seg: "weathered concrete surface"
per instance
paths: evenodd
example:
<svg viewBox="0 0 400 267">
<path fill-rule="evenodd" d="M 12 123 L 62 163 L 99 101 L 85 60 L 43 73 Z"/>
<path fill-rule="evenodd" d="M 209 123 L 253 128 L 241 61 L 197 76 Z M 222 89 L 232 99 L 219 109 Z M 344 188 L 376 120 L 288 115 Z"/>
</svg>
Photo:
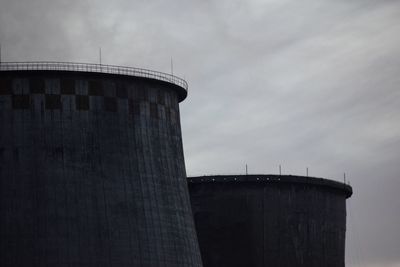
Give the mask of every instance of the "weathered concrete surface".
<svg viewBox="0 0 400 267">
<path fill-rule="evenodd" d="M 153 80 L 123 76 L 88 73 L 54 72 L 49 71 L 33 72 L 0 72 L 0 266 L 161 266 L 202 266 L 189 202 L 182 146 L 178 100 L 178 92 L 174 85 Z"/>
<path fill-rule="evenodd" d="M 346 216 L 345 200 L 352 195 L 352 187 L 337 182 L 321 179 L 306 177 L 267 175 L 239 175 L 237 176 L 209 176 L 188 178 L 189 188 L 193 212 L 204 266 L 209 267 L 239 266 L 260 267 L 344 267 Z"/>
</svg>

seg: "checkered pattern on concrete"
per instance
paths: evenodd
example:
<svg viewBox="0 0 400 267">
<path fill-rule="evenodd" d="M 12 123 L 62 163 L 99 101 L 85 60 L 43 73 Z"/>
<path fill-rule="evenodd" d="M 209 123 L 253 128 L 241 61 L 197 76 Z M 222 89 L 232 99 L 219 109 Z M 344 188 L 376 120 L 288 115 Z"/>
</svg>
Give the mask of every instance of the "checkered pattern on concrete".
<svg viewBox="0 0 400 267">
<path fill-rule="evenodd" d="M 6 107 L 17 110 L 33 110 L 37 109 L 69 112 L 74 109 L 78 111 L 89 111 L 122 112 L 126 110 L 133 115 L 149 116 L 154 119 L 166 120 L 174 124 L 179 121 L 179 112 L 177 103 L 173 103 L 172 92 L 166 92 L 164 89 L 139 87 L 133 88 L 128 83 L 120 82 L 97 80 L 55 79 L 46 79 L 34 77 L 35 78 L 20 78 L 16 79 L 6 78 L 0 78 L 0 97 L 4 103 L 7 103 Z"/>
</svg>

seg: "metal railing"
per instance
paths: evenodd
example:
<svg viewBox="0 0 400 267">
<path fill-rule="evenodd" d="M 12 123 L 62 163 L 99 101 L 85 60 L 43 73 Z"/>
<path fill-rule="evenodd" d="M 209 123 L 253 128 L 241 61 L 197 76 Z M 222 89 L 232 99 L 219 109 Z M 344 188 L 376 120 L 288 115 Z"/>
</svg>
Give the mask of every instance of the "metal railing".
<svg viewBox="0 0 400 267">
<path fill-rule="evenodd" d="M 38 61 L 40 62 L 0 62 L 0 71 L 39 71 L 43 70 L 60 71 L 90 72 L 97 73 L 101 73 L 123 75 L 138 77 L 149 78 L 171 83 L 181 87 L 188 91 L 188 86 L 187 82 L 183 79 L 173 75 L 161 72 L 146 69 L 130 67 L 110 65 L 86 63 L 58 62 Z"/>
</svg>

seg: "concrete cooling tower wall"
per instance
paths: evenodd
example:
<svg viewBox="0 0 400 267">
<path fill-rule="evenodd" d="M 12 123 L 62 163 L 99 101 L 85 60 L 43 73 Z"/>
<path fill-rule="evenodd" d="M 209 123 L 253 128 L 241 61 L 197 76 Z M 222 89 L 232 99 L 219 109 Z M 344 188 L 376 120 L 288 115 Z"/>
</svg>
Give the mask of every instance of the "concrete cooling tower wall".
<svg viewBox="0 0 400 267">
<path fill-rule="evenodd" d="M 31 63 L 26 66 L 1 63 L 0 72 L 0 266 L 56 266 L 60 267 L 95 266 L 201 266 L 201 259 L 192 217 L 187 187 L 180 126 L 179 104 L 186 96 L 185 83 L 172 76 L 149 71 L 135 70 L 139 77 L 132 71 L 111 66 L 101 66 L 101 70 L 91 71 L 95 66 Z"/>
<path fill-rule="evenodd" d="M 204 266 L 211 267 L 343 267 L 345 263 L 346 198 L 351 197 L 352 191 L 350 186 L 340 183 L 324 179 L 294 176 L 264 175 L 239 175 L 237 176 L 213 176 L 193 177 L 188 179 L 194 217 Z"/>
</svg>

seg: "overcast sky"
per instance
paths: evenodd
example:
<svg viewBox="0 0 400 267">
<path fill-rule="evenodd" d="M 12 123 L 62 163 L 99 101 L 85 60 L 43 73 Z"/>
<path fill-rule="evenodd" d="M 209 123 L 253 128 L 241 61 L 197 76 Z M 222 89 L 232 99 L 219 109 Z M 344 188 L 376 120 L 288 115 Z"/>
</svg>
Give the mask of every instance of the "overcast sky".
<svg viewBox="0 0 400 267">
<path fill-rule="evenodd" d="M 180 105 L 186 164 L 188 175 L 243 173 L 247 162 L 250 173 L 277 173 L 280 163 L 284 173 L 304 175 L 307 166 L 312 176 L 342 180 L 344 171 L 354 189 L 354 195 L 348 202 L 347 266 L 400 267 L 400 261 L 400 124 L 400 1 L 382 0 L 245 0 L 157 0 L 72 1 L 50 0 L 0 0 L 0 39 L 3 61 L 31 61 L 35 60 L 99 62 L 99 47 L 102 47 L 103 63 L 141 67 L 170 72 L 170 62 L 173 57 L 174 74 L 184 77 L 189 83 L 189 97 Z"/>
</svg>

